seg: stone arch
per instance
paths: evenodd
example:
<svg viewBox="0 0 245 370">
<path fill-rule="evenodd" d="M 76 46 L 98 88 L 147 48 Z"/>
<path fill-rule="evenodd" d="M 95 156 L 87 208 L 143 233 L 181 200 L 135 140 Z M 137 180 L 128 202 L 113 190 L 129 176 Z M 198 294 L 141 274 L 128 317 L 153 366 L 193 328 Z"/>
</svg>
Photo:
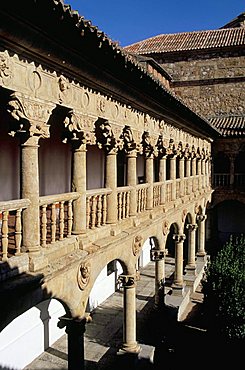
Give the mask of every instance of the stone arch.
<svg viewBox="0 0 245 370">
<path fill-rule="evenodd" d="M 173 238 L 174 235 L 179 233 L 180 228 L 178 224 L 176 223 L 172 223 L 169 228 L 169 230 L 166 241 L 166 247 L 167 257 L 172 258 L 176 257 L 175 256 L 175 244 Z"/>
</svg>

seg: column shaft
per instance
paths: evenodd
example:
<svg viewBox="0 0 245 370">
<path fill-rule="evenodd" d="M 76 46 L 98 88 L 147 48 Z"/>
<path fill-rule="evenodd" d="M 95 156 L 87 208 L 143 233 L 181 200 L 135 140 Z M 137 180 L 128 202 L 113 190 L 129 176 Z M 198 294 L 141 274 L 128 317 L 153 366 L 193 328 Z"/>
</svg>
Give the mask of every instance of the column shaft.
<svg viewBox="0 0 245 370">
<path fill-rule="evenodd" d="M 73 224 L 73 234 L 78 234 L 85 233 L 86 229 L 86 144 L 81 144 L 78 148 L 74 148 L 73 157 L 73 173 L 72 186 L 72 190 L 80 193 L 80 197 L 74 201 L 73 206 L 73 217 L 74 215 Z"/>
<path fill-rule="evenodd" d="M 205 222 L 206 216 L 204 215 L 199 215 L 198 218 L 198 248 L 197 255 L 200 256 L 204 256 L 206 255 L 205 248 Z"/>
<path fill-rule="evenodd" d="M 22 164 L 22 168 L 21 172 L 22 176 L 21 189 L 21 194 L 22 198 L 28 198 L 31 202 L 28 208 L 23 211 L 23 248 L 31 253 L 40 252 L 40 223 L 39 200 L 39 177 L 38 154 L 38 142 L 39 138 L 37 136 L 33 136 L 28 139 L 21 145 L 22 153 L 21 152 Z"/>
<path fill-rule="evenodd" d="M 109 196 L 108 194 L 107 211 L 107 223 L 112 224 L 116 224 L 117 220 L 117 193 L 116 189 L 117 185 L 117 157 L 116 152 L 112 151 L 107 154 L 106 159 L 106 187 L 112 188 L 112 192 Z"/>
</svg>

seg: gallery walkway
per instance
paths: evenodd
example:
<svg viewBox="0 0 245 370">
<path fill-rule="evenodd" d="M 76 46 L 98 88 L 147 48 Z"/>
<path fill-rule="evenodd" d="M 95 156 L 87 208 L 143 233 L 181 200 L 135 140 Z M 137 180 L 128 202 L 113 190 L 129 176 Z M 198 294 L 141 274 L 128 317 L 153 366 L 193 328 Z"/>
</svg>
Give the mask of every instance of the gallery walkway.
<svg viewBox="0 0 245 370">
<path fill-rule="evenodd" d="M 124 369 L 128 370 L 135 369 L 158 369 L 157 364 L 164 360 L 165 366 L 165 370 L 171 369 L 175 369 L 174 361 L 177 343 L 176 338 L 180 342 L 182 337 L 176 332 L 178 323 L 177 324 L 169 306 L 165 312 L 154 309 L 155 279 L 155 267 L 154 262 L 150 262 L 145 268 L 141 269 L 140 279 L 137 283 L 137 296 L 136 300 L 137 314 L 137 339 L 142 349 L 138 357 L 134 357 L 126 356 L 117 354 L 122 341 L 123 305 L 123 295 L 121 291 L 116 292 L 103 303 L 96 308 L 92 314 L 93 321 L 87 325 L 85 335 L 85 370 L 118 370 Z M 23 370 L 67 370 L 67 337 L 64 335 L 48 349 Z M 171 276 L 174 266 L 166 265 L 166 276 Z M 201 303 L 202 296 L 200 292 L 195 293 L 196 301 L 192 305 L 196 306 L 198 299 Z M 205 329 L 197 328 L 198 332 L 201 336 L 205 333 Z"/>
</svg>

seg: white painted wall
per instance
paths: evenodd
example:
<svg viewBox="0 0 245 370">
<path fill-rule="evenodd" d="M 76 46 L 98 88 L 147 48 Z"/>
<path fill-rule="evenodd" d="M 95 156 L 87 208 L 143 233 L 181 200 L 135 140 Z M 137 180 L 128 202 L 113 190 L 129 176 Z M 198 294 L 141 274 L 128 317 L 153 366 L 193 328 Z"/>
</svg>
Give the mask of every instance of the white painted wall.
<svg viewBox="0 0 245 370">
<path fill-rule="evenodd" d="M 155 244 L 153 239 L 148 238 L 144 243 L 140 254 L 139 261 L 138 263 L 139 267 L 143 267 L 147 265 L 150 261 L 150 250 L 155 247 Z"/>
<path fill-rule="evenodd" d="M 0 365 L 18 370 L 20 370 L 31 362 L 65 333 L 65 329 L 59 329 L 57 326 L 58 318 L 64 315 L 65 311 L 61 303 L 54 299 L 42 302 L 19 316 L 8 325 L 0 334 Z"/>
<path fill-rule="evenodd" d="M 111 295 L 115 292 L 116 288 L 116 282 L 118 277 L 122 272 L 123 271 L 121 265 L 117 260 L 116 262 L 116 271 L 107 276 L 107 266 L 105 266 L 98 276 L 92 289 L 90 293 L 89 299 L 88 302 L 88 310 L 91 311 L 97 307 L 97 306 L 103 302 Z"/>
</svg>

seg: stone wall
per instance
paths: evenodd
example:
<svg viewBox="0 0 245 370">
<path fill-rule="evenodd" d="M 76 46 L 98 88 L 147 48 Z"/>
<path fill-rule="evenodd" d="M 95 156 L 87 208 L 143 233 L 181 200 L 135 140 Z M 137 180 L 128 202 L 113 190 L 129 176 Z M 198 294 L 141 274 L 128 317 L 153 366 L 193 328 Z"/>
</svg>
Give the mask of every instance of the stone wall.
<svg viewBox="0 0 245 370">
<path fill-rule="evenodd" d="M 163 59 L 159 59 L 159 62 L 173 78 L 173 86 L 175 93 L 179 96 L 198 113 L 207 117 L 226 115 L 240 115 L 245 113 L 245 57 L 241 55 L 233 53 L 233 57 L 227 53 L 221 54 L 203 54 L 192 56 L 180 55 L 177 57 L 171 57 Z"/>
</svg>

